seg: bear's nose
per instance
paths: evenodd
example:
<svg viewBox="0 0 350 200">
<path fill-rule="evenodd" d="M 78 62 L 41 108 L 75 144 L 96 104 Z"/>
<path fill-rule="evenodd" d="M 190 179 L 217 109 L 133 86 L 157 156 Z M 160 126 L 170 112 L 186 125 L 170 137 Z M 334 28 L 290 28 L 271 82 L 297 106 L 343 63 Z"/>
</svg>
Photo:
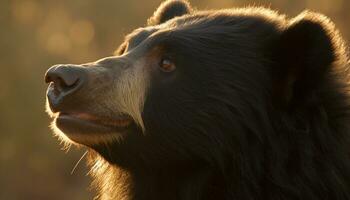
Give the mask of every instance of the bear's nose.
<svg viewBox="0 0 350 200">
<path fill-rule="evenodd" d="M 63 101 L 65 97 L 70 96 L 79 90 L 84 83 L 86 78 L 86 74 L 84 68 L 78 65 L 55 65 L 48 69 L 45 75 L 45 82 L 50 84 L 47 94 L 50 105 L 55 111 Z"/>
</svg>

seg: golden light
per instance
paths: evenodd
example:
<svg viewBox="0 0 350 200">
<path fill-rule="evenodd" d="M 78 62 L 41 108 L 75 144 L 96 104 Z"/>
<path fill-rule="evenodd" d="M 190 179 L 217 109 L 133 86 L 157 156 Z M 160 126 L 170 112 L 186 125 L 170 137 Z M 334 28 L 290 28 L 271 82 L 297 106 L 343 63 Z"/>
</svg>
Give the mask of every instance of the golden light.
<svg viewBox="0 0 350 200">
<path fill-rule="evenodd" d="M 39 17 L 41 13 L 41 10 L 38 3 L 34 1 L 30 0 L 26 0 L 28 1 L 14 1 L 14 3 L 12 5 L 12 15 L 17 22 L 23 24 L 27 25 L 30 24 L 37 22 L 36 21 Z"/>
<path fill-rule="evenodd" d="M 92 40 L 94 38 L 95 32 L 94 27 L 92 23 L 86 20 L 81 20 L 72 23 L 69 32 L 69 34 L 71 41 L 78 45 L 85 46 L 89 44 Z"/>
<path fill-rule="evenodd" d="M 71 48 L 71 44 L 70 40 L 65 34 L 57 32 L 57 33 L 52 34 L 47 38 L 46 47 L 46 48 L 50 53 L 55 54 L 64 55 L 69 52 Z"/>
<path fill-rule="evenodd" d="M 306 3 L 306 8 L 320 11 L 330 13 L 334 13 L 340 10 L 343 4 L 343 0 L 331 0 L 333 1 L 325 0 L 308 0 Z"/>
</svg>

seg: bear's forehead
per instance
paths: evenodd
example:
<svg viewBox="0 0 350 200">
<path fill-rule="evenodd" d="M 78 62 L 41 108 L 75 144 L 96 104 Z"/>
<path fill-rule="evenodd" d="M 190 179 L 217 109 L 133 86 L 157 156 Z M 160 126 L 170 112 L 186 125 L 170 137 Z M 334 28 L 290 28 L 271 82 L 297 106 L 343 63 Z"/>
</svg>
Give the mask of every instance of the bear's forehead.
<svg viewBox="0 0 350 200">
<path fill-rule="evenodd" d="M 199 11 L 192 14 L 188 14 L 178 17 L 176 17 L 164 23 L 157 25 L 152 26 L 148 26 L 134 30 L 130 35 L 130 39 L 147 37 L 153 33 L 159 31 L 171 31 L 179 29 L 182 30 L 189 30 L 194 29 L 205 26 L 208 27 L 212 26 L 225 25 L 229 24 L 232 25 L 238 24 L 261 23 L 273 25 L 280 25 L 285 23 L 285 16 L 281 15 L 276 12 L 269 9 L 250 7 L 252 8 L 240 9 L 225 9 L 217 11 Z"/>
<path fill-rule="evenodd" d="M 130 34 L 128 36 L 127 35 L 125 40 L 128 41 L 129 45 L 128 43 L 129 48 L 136 46 L 144 40 L 153 33 L 157 31 L 158 29 L 154 27 L 146 27 L 144 28 L 139 28 L 135 30 Z"/>
<path fill-rule="evenodd" d="M 270 27 L 272 31 L 286 22 L 284 16 L 268 9 L 260 8 L 247 8 L 245 9 L 232 9 L 216 11 L 201 11 L 174 18 L 164 23 L 156 25 L 142 27 L 136 29 L 126 36 L 124 41 L 128 44 L 128 49 L 131 49 L 137 46 L 152 35 L 156 35 L 161 32 L 172 32 L 173 36 L 178 33 L 180 34 L 185 32 L 192 33 L 190 37 L 198 37 L 196 33 L 201 34 L 220 33 L 220 26 L 229 26 L 236 29 L 237 32 L 243 32 L 250 31 L 250 28 L 254 27 L 257 23 L 264 24 L 265 28 Z M 255 32 L 259 32 L 259 30 L 255 28 Z"/>
</svg>

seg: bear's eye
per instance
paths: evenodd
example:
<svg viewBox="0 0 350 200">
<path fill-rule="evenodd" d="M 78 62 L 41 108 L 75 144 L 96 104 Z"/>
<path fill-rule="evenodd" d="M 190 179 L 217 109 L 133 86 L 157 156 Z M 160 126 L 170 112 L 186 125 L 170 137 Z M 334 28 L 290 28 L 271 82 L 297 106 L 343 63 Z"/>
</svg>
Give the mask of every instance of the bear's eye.
<svg viewBox="0 0 350 200">
<path fill-rule="evenodd" d="M 160 69 L 165 72 L 171 72 L 175 70 L 176 68 L 175 64 L 169 59 L 165 58 L 161 60 L 160 65 Z"/>
</svg>

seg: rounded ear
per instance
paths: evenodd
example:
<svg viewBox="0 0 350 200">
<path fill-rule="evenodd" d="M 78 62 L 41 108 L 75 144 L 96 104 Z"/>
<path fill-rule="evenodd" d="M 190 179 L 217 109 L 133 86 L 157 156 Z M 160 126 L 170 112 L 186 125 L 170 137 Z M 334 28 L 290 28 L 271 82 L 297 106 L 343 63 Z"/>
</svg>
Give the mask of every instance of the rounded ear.
<svg viewBox="0 0 350 200">
<path fill-rule="evenodd" d="M 276 68 L 274 78 L 277 80 L 274 82 L 275 90 L 274 94 L 277 99 L 278 103 L 284 106 L 288 106 L 303 103 L 318 89 L 324 84 L 331 74 L 334 63 L 340 60 L 345 55 L 343 42 L 334 25 L 328 18 L 321 14 L 306 11 L 294 18 L 290 22 L 282 32 L 275 49 L 274 55 L 276 62 Z"/>
<path fill-rule="evenodd" d="M 181 16 L 192 12 L 192 9 L 189 3 L 185 0 L 167 0 L 160 5 L 154 13 L 153 16 L 148 19 L 148 25 L 157 25 L 165 22 L 177 16 Z"/>
</svg>

